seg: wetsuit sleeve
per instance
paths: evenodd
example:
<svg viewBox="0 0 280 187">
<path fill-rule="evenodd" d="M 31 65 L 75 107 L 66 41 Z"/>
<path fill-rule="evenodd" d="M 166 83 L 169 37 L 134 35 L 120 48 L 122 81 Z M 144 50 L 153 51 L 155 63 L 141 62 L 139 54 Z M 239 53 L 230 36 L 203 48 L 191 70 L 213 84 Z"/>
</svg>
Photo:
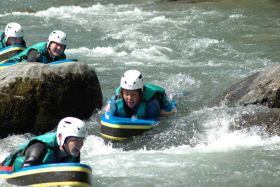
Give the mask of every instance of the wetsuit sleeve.
<svg viewBox="0 0 280 187">
<path fill-rule="evenodd" d="M 23 164 L 23 167 L 25 167 L 37 165 L 41 164 L 43 159 L 47 152 L 46 145 L 44 143 L 40 142 L 37 142 L 29 146 L 26 150 L 24 154 L 25 158 L 25 160 Z"/>
<path fill-rule="evenodd" d="M 27 57 L 27 61 L 30 62 L 40 62 L 40 54 L 37 50 L 33 49 L 32 49 L 28 52 Z"/>
<path fill-rule="evenodd" d="M 154 118 L 153 119 L 161 117 L 160 116 L 160 105 L 158 100 L 156 99 L 149 101 L 146 105 L 146 118 L 150 119 Z"/>
</svg>

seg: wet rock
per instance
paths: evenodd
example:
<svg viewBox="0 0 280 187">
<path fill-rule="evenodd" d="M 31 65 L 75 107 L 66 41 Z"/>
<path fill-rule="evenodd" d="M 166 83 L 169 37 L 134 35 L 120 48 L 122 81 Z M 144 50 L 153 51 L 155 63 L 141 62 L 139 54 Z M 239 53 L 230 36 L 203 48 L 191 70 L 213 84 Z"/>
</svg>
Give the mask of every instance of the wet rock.
<svg viewBox="0 0 280 187">
<path fill-rule="evenodd" d="M 36 63 L 20 63 L 0 70 L 0 129 L 1 127 L 0 136 L 5 137 L 9 134 L 15 134 L 28 132 L 36 134 L 44 133 L 55 128 L 61 118 L 68 116 L 77 117 L 83 119 L 88 119 L 98 109 L 102 107 L 103 98 L 98 78 L 94 69 L 88 65 L 80 62 L 70 62 L 67 63 L 52 65 Z"/>
<path fill-rule="evenodd" d="M 280 108 L 280 64 L 275 66 L 271 67 L 264 70 L 256 73 L 237 83 L 230 87 L 217 97 L 214 103 L 218 105 L 224 104 L 228 106 L 248 105 L 253 104 L 258 104 L 266 106 L 270 108 Z"/>
<path fill-rule="evenodd" d="M 231 126 L 231 130 L 237 130 L 247 128 L 254 126 L 260 127 L 260 128 L 266 130 L 260 132 L 267 132 L 269 136 L 270 135 L 276 135 L 280 136 L 280 109 L 277 108 L 273 109 L 267 109 L 264 111 L 253 113 L 247 113 L 242 115 L 239 119 L 235 121 L 235 125 L 233 126 Z"/>
<path fill-rule="evenodd" d="M 258 105 L 267 107 L 265 111 L 248 114 L 243 115 L 240 120 L 236 122 L 237 126 L 236 126 L 231 129 L 237 129 L 246 128 L 254 126 L 258 126 L 265 130 L 271 135 L 280 135 L 280 65 L 276 65 L 254 74 L 237 83 L 230 87 L 217 97 L 215 101 L 215 105 L 239 106 L 254 105 Z"/>
</svg>

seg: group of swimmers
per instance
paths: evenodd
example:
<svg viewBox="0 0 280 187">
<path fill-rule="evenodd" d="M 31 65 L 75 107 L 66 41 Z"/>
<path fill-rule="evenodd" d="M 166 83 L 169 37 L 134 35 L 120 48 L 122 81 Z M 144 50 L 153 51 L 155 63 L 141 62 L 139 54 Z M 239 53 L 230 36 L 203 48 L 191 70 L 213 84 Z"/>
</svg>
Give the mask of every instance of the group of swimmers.
<svg viewBox="0 0 280 187">
<path fill-rule="evenodd" d="M 33 138 L 10 155 L 2 162 L 1 166 L 13 166 L 14 172 L 21 168 L 36 165 L 63 162 L 80 162 L 80 151 L 83 145 L 85 139 L 88 133 L 85 123 L 79 119 L 74 117 L 65 117 L 59 123 L 56 132 L 42 135 Z M 156 119 L 162 116 L 166 116 L 171 115 L 177 112 L 176 107 L 172 106 L 163 88 L 152 84 L 144 83 L 143 75 L 137 70 L 128 70 L 121 76 L 120 85 L 115 91 L 114 95 L 109 100 L 104 110 L 114 116 L 129 118 Z M 9 61 L 26 62 L 32 62 L 49 63 L 54 61 L 66 59 L 65 50 L 67 42 L 66 35 L 63 31 L 55 30 L 49 36 L 47 42 L 43 42 L 32 45 L 15 56 L 10 58 Z M 9 23 L 6 27 L 4 32 L 1 36 L 2 47 L 6 47 L 10 45 L 26 45 L 23 36 L 23 28 L 17 23 Z"/>
<path fill-rule="evenodd" d="M 64 52 L 66 48 L 67 42 L 66 34 L 62 31 L 58 30 L 51 32 L 48 38 L 47 42 L 40 42 L 32 45 L 26 48 L 26 41 L 25 43 L 23 29 L 21 25 L 17 23 L 10 23 L 6 25 L 4 32 L 0 32 L 0 50 L 7 47 L 15 45 L 22 45 L 26 49 L 16 55 L 10 58 L 5 62 L 31 62 L 48 63 L 60 60 L 66 59 Z"/>
</svg>

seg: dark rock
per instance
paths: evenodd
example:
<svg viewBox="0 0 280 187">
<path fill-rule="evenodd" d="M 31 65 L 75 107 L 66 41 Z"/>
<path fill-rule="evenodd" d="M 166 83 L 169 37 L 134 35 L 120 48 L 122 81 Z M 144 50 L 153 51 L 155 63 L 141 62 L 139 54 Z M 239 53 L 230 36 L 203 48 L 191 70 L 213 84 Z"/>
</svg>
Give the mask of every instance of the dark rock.
<svg viewBox="0 0 280 187">
<path fill-rule="evenodd" d="M 226 90 L 220 95 L 216 99 L 214 103 L 218 105 L 225 104 L 229 106 L 245 105 L 254 104 L 258 104 L 266 106 L 270 108 L 280 108 L 280 65 L 278 65 L 265 69 L 264 71 L 258 72 L 239 82 L 235 84 Z"/>
<path fill-rule="evenodd" d="M 30 132 L 36 134 L 44 133 L 53 129 L 56 127 L 60 119 L 67 116 L 77 117 L 81 119 L 88 119 L 96 110 L 101 108 L 103 100 L 101 89 L 95 70 L 86 64 L 78 62 L 71 62 L 61 64 L 53 65 L 34 63 L 20 63 L 0 70 L 0 128 L 1 126 L 0 136 L 5 137 L 9 134 L 14 134 Z"/>
<path fill-rule="evenodd" d="M 268 134 L 269 135 L 276 135 L 280 136 L 280 109 L 268 109 L 270 108 L 266 109 L 267 110 L 256 112 L 243 114 L 239 119 L 235 121 L 235 125 L 233 126 L 231 126 L 231 130 L 237 130 L 247 128 L 251 128 L 249 127 L 255 126 L 259 127 L 265 130 Z"/>
<path fill-rule="evenodd" d="M 217 97 L 215 101 L 215 105 L 239 106 L 254 105 L 264 106 L 266 109 L 262 111 L 255 112 L 242 115 L 239 120 L 236 121 L 237 126 L 231 127 L 234 129 L 248 128 L 253 126 L 257 126 L 265 130 L 270 135 L 280 135 L 280 65 L 276 65 L 268 68 L 260 72 L 254 74 L 237 83 L 230 87 Z"/>
</svg>

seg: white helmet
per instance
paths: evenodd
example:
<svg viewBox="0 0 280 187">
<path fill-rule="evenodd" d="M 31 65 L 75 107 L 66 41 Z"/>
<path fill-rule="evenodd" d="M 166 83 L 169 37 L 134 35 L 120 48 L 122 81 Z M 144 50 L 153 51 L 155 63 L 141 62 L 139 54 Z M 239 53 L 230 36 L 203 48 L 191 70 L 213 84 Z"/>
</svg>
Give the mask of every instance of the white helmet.
<svg viewBox="0 0 280 187">
<path fill-rule="evenodd" d="M 48 42 L 47 47 L 49 47 L 50 43 L 53 42 L 54 42 L 65 45 L 66 47 L 67 41 L 66 34 L 62 31 L 58 30 L 54 30 L 56 31 L 51 32 L 48 38 Z"/>
<path fill-rule="evenodd" d="M 5 29 L 5 34 L 7 40 L 10 37 L 23 37 L 23 29 L 21 25 L 17 23 L 11 23 L 7 24 L 7 25 Z"/>
<path fill-rule="evenodd" d="M 143 89 L 143 79 L 142 75 L 139 71 L 135 70 L 127 70 L 123 75 L 120 82 L 120 87 L 124 89 L 131 90 Z"/>
<path fill-rule="evenodd" d="M 65 117 L 67 118 L 63 118 L 59 123 L 57 129 L 57 135 L 56 133 L 58 145 L 62 146 L 65 142 L 65 139 L 70 136 L 86 138 L 87 134 L 88 134 L 87 129 L 85 123 L 81 120 L 77 118 L 73 117 Z M 62 140 L 60 142 L 59 139 L 59 134 L 63 135 L 62 136 Z"/>
</svg>

